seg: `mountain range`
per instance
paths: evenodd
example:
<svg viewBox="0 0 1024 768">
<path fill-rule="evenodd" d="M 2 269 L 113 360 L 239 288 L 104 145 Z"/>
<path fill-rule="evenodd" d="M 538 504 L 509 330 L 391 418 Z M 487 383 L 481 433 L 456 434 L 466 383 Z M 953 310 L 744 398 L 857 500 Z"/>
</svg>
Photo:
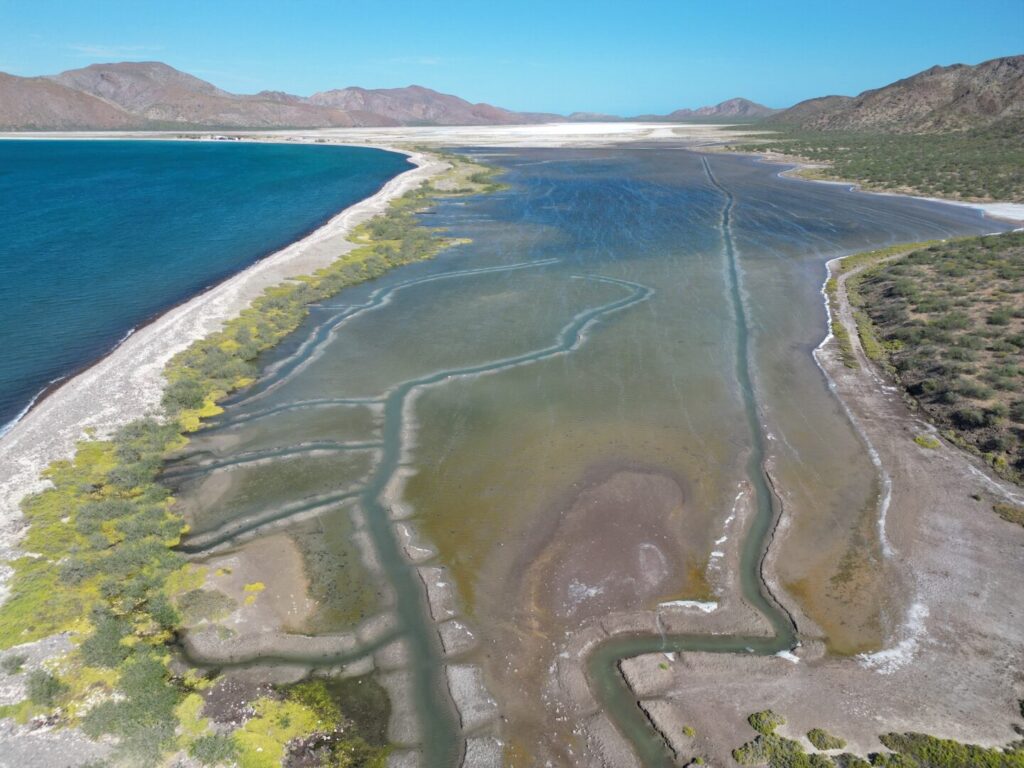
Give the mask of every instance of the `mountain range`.
<svg viewBox="0 0 1024 768">
<path fill-rule="evenodd" d="M 311 128 L 414 125 L 494 125 L 539 123 L 559 121 L 616 121 L 624 118 L 598 113 L 574 113 L 568 117 L 549 113 L 518 112 L 484 103 L 474 103 L 420 86 L 385 89 L 344 88 L 324 91 L 305 97 L 277 91 L 263 91 L 251 95 L 231 93 L 161 62 L 125 62 L 93 65 L 46 77 L 21 77 L 0 73 L 0 130 L 251 129 Z M 937 66 L 886 86 L 851 97 L 835 95 L 810 99 L 779 111 L 742 98 L 733 98 L 713 106 L 677 110 L 666 115 L 642 115 L 629 120 L 680 122 L 763 121 L 766 127 L 773 125 L 815 130 L 918 132 L 958 130 L 990 124 L 1006 118 L 1024 115 L 1024 56 L 1010 56 L 973 65 Z"/>
<path fill-rule="evenodd" d="M 96 64 L 46 77 L 21 77 L 0 73 L 0 130 L 98 130 L 194 128 L 223 129 L 327 128 L 332 127 L 417 125 L 494 125 L 539 123 L 559 121 L 618 121 L 618 116 L 579 112 L 568 117 L 548 113 L 518 112 L 484 103 L 473 103 L 417 85 L 387 89 L 344 88 L 324 91 L 305 97 L 277 91 L 262 91 L 253 95 L 233 94 L 161 62 L 123 62 L 107 64 Z M 666 121 L 764 117 L 776 111 L 743 99 L 732 99 L 718 105 L 637 118 Z"/>
<path fill-rule="evenodd" d="M 936 66 L 878 89 L 867 90 L 854 97 L 832 95 L 806 100 L 770 117 L 769 122 L 811 130 L 840 131 L 876 131 L 900 133 L 918 133 L 952 131 L 985 126 L 1009 118 L 1024 116 L 1024 54 L 990 60 L 976 65 Z"/>
<path fill-rule="evenodd" d="M 264 91 L 250 95 L 233 94 L 161 62 L 126 62 L 109 64 L 97 64 L 47 77 L 24 78 L 0 73 L 0 130 L 77 130 L 189 128 L 250 128 L 254 129 L 416 125 L 482 125 L 548 122 L 565 118 L 552 114 L 516 112 L 487 104 L 478 104 L 418 86 L 390 89 L 343 88 L 303 97 L 275 91 Z"/>
</svg>

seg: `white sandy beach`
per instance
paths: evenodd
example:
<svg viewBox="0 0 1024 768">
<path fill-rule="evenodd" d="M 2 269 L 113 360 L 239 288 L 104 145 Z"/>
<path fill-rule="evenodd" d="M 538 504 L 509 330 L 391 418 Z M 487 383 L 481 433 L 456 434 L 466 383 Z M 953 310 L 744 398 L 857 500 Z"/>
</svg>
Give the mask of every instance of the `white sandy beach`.
<svg viewBox="0 0 1024 768">
<path fill-rule="evenodd" d="M 157 409 L 164 384 L 162 372 L 169 359 L 195 341 L 213 333 L 267 289 L 291 277 L 310 273 L 328 264 L 354 247 L 346 238 L 354 227 L 384 211 L 390 201 L 444 170 L 448 164 L 429 154 L 406 152 L 416 166 L 392 179 L 378 193 L 347 208 L 308 236 L 263 259 L 163 315 L 130 336 L 116 350 L 57 389 L 28 412 L 7 434 L 0 438 L 0 560 L 7 560 L 17 536 L 20 516 L 18 504 L 25 495 L 46 486 L 39 473 L 52 461 L 72 456 L 76 442 L 86 437 L 89 429 L 102 437 L 120 426 Z"/>
</svg>

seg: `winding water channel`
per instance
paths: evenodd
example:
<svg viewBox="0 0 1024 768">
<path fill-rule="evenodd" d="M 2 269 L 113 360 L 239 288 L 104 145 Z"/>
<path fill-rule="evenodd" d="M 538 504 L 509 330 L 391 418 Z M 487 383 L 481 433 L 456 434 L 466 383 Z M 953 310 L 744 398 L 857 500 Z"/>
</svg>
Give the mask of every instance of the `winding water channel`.
<svg viewBox="0 0 1024 768">
<path fill-rule="evenodd" d="M 427 222 L 471 241 L 315 306 L 306 325 L 267 359 L 261 380 L 226 403 L 225 412 L 166 470 L 193 528 L 182 549 L 200 558 L 241 551 L 264 535 L 289 535 L 305 558 L 309 589 L 319 605 L 296 631 L 304 637 L 356 636 L 382 616 L 391 629 L 357 645 L 304 655 L 267 647 L 241 665 L 296 659 L 323 669 L 371 655 L 391 694 L 403 696 L 418 727 L 397 737 L 398 747 L 419 750 L 427 766 L 457 765 L 467 739 L 499 742 L 509 764 L 572 763 L 573 725 L 554 715 L 546 687 L 567 638 L 617 612 L 656 607 L 662 600 L 712 600 L 729 589 L 720 543 L 742 535 L 738 569 L 742 598 L 769 622 L 772 635 L 627 635 L 605 641 L 586 664 L 594 694 L 647 766 L 671 765 L 671 757 L 626 688 L 616 666 L 621 658 L 652 651 L 779 652 L 797 644 L 796 626 L 761 578 L 764 556 L 780 514 L 791 520 L 779 579 L 839 649 L 866 648 L 877 640 L 888 606 L 870 574 L 880 546 L 862 534 L 879 498 L 874 466 L 813 363 L 811 351 L 825 333 L 820 287 L 827 258 L 885 244 L 996 230 L 972 211 L 779 178 L 776 167 L 666 147 L 587 150 L 477 150 L 504 170 L 507 191 L 438 204 Z M 727 527 L 738 486 L 751 489 L 754 510 L 742 532 Z M 828 582 L 840 558 L 862 564 L 864 575 L 838 594 Z M 399 671 L 381 666 L 380 650 L 396 639 L 403 649 Z M 266 581 L 272 589 L 276 563 L 266 562 Z M 838 613 L 858 619 L 833 630 Z M 472 697 L 463 690 L 466 679 L 481 683 Z"/>
</svg>

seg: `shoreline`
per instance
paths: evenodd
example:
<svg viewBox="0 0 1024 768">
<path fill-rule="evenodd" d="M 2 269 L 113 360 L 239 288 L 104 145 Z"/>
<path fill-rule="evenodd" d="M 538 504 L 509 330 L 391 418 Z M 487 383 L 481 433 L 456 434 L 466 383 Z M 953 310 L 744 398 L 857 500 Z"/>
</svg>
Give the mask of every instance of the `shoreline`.
<svg viewBox="0 0 1024 768">
<path fill-rule="evenodd" d="M 1017 203 L 1006 201 L 970 201 L 936 197 L 901 192 L 878 190 L 867 187 L 861 182 L 855 180 L 814 178 L 801 175 L 801 171 L 828 167 L 823 164 L 808 162 L 795 157 L 767 152 L 735 152 L 726 150 L 727 154 L 746 155 L 766 164 L 790 166 L 779 171 L 778 177 L 808 182 L 844 186 L 851 191 L 891 197 L 899 197 L 926 202 L 951 205 L 973 209 L 981 213 L 983 217 L 1024 226 L 1024 203 Z"/>
<path fill-rule="evenodd" d="M 250 262 L 240 269 L 225 273 L 185 297 L 163 304 L 126 330 L 116 342 L 90 360 L 71 369 L 51 380 L 31 397 L 25 406 L 8 421 L 0 424 L 0 441 L 28 416 L 33 409 L 80 375 L 85 373 L 119 350 L 133 335 L 159 320 L 165 315 L 215 289 L 265 260 L 305 240 L 330 224 L 345 211 L 377 196 L 391 182 L 418 167 L 413 165 L 385 182 L 370 195 L 348 206 L 322 217 L 318 223 L 301 231 L 281 247 L 262 251 Z M 41 137 L 25 137 L 29 140 L 58 140 L 85 141 L 104 140 L 189 142 L 191 139 L 168 137 L 132 137 L 121 139 L 114 137 L 92 137 L 72 138 L 40 136 Z M 375 149 L 403 155 L 412 162 L 414 152 L 392 147 L 359 145 L 360 149 Z M 336 143 L 327 144 L 308 142 L 300 142 L 314 146 L 355 146 Z M 236 143 L 285 143 L 287 142 L 240 141 Z M 0 135 L 0 140 L 18 140 L 18 137 Z M 0 504 L 0 516 L 3 509 Z"/>
<path fill-rule="evenodd" d="M 118 427 L 157 409 L 164 386 L 163 368 L 175 354 L 220 328 L 267 288 L 323 267 L 357 246 L 346 239 L 355 227 L 384 211 L 391 201 L 443 171 L 448 164 L 430 153 L 394 147 L 376 147 L 407 156 L 413 166 L 389 180 L 373 194 L 335 213 L 318 227 L 280 249 L 264 255 L 245 268 L 209 286 L 197 294 L 157 314 L 136 328 L 101 358 L 40 392 L 34 404 L 0 437 L 0 560 L 8 560 L 17 535 L 20 499 L 48 485 L 39 475 L 51 462 L 72 455 L 77 442 L 93 434 L 103 438 Z"/>
</svg>

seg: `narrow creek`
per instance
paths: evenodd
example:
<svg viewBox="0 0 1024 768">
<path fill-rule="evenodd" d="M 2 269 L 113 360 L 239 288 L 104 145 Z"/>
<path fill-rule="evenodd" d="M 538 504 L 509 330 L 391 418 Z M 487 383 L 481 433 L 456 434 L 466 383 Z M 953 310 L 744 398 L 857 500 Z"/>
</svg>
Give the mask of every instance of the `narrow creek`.
<svg viewBox="0 0 1024 768">
<path fill-rule="evenodd" d="M 775 599 L 763 578 L 763 566 L 774 528 L 781 513 L 781 504 L 773 489 L 765 467 L 765 435 L 751 371 L 750 333 L 743 295 L 742 279 L 732 234 L 732 214 L 735 203 L 734 195 L 718 181 L 705 156 L 702 166 L 709 182 L 723 197 L 720 226 L 723 256 L 727 275 L 727 290 L 735 321 L 735 378 L 741 393 L 750 439 L 749 456 L 746 465 L 747 479 L 754 491 L 755 512 L 748 526 L 742 546 L 739 572 L 744 599 L 768 620 L 774 632 L 772 637 L 713 635 L 642 635 L 612 639 L 595 650 L 588 661 L 588 670 L 594 692 L 608 714 L 632 745 L 645 768 L 670 768 L 675 764 L 664 740 L 639 708 L 635 697 L 620 673 L 619 664 L 622 659 L 652 652 L 675 652 L 752 653 L 769 655 L 794 648 L 797 642 L 796 627 L 792 618 Z"/>
</svg>

